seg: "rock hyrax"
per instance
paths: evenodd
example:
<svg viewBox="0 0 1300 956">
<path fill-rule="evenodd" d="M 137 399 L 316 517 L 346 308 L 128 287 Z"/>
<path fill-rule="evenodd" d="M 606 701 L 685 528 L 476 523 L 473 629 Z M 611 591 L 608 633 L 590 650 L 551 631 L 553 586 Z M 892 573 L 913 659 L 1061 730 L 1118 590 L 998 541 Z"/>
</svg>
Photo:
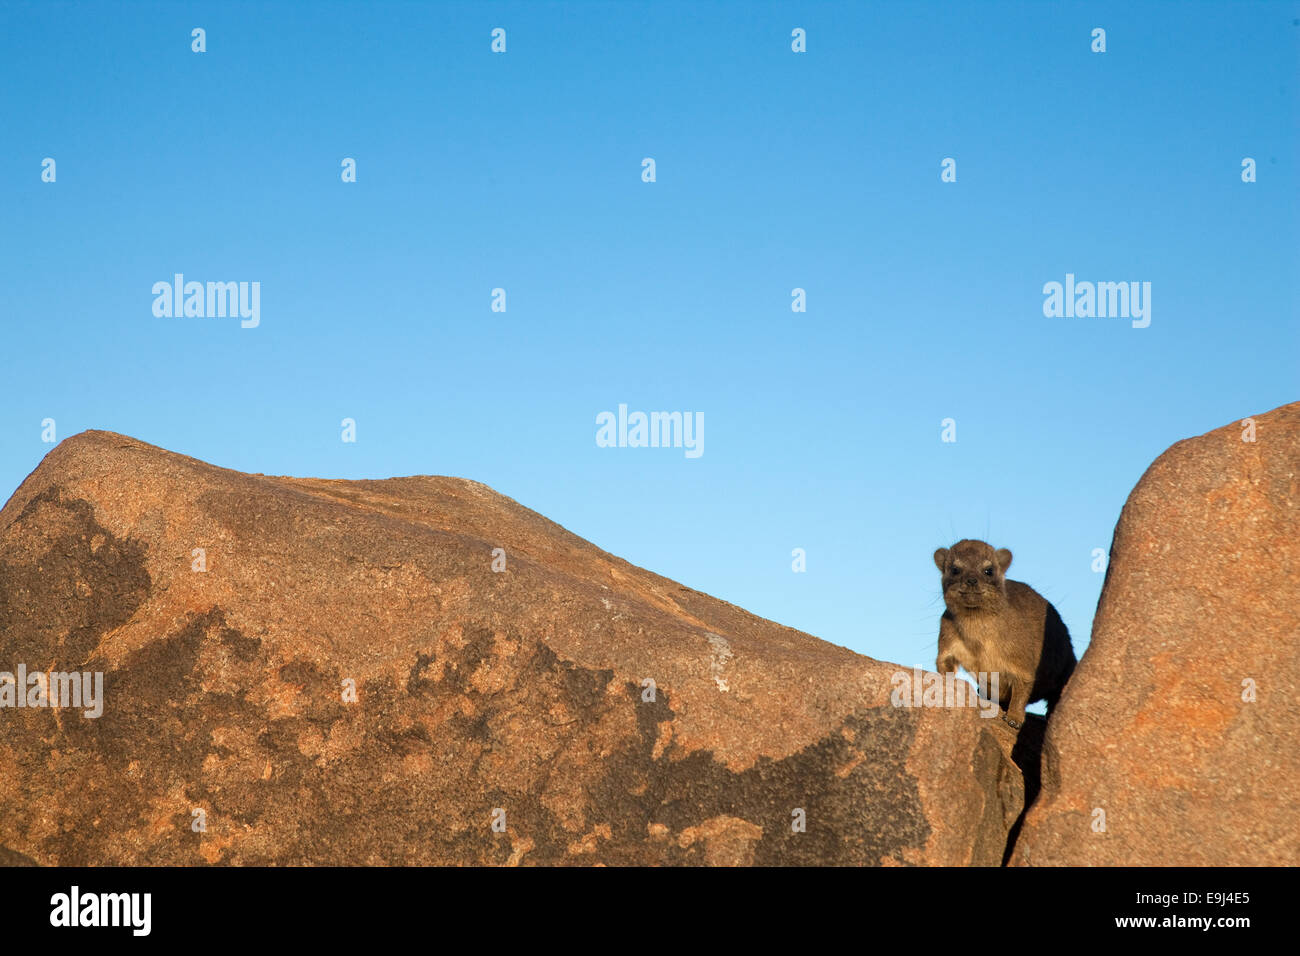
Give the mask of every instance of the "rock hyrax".
<svg viewBox="0 0 1300 956">
<path fill-rule="evenodd" d="M 1004 719 L 1015 728 L 1023 725 L 1027 704 L 1044 698 L 1053 710 L 1076 662 L 1068 631 L 1055 608 L 1027 584 L 1004 578 L 1013 553 L 1005 549 L 995 550 L 983 541 L 966 539 L 934 552 L 934 562 L 941 571 L 945 611 L 941 619 L 936 667 L 940 674 L 955 671 L 959 665 L 974 676 L 997 673 L 999 703 L 1005 708 Z"/>
</svg>

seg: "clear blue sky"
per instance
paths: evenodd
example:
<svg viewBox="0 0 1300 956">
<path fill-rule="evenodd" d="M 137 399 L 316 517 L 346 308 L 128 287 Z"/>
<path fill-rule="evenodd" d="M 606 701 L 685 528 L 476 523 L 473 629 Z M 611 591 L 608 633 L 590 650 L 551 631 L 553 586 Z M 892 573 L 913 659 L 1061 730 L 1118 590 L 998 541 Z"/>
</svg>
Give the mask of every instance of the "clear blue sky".
<svg viewBox="0 0 1300 956">
<path fill-rule="evenodd" d="M 1092 548 L 1108 548 L 1123 500 L 1148 464 L 1172 442 L 1299 398 L 1297 367 L 1297 80 L 1300 4 L 476 3 L 455 4 L 0 4 L 0 309 L 0 498 L 6 498 L 52 446 L 41 443 L 41 419 L 55 418 L 59 437 L 106 428 L 241 471 L 348 478 L 444 473 L 485 482 L 619 556 L 778 621 L 881 659 L 932 666 L 940 603 L 932 550 L 969 535 L 1015 551 L 1012 573 L 1056 602 L 1082 652 L 1103 577 L 1090 569 Z M 179 271 L 189 279 L 261 282 L 261 321 L 154 317 L 152 286 Z M 597 448 L 595 417 L 616 407 L 703 412 L 706 450 Z M 1044 282 L 1150 281 L 1152 322 L 1043 316 Z M 490 52 L 492 28 L 507 29 L 507 53 Z M 342 158 L 357 159 L 357 183 L 340 182 Z M 490 311 L 492 288 L 507 289 L 507 313 Z M 792 288 L 807 289 L 807 313 L 790 311 Z M 342 418 L 357 420 L 358 442 L 340 441 Z M 944 157 L 957 160 L 957 183 L 939 181 Z M 807 53 L 790 51 L 792 28 L 807 30 Z M 191 28 L 205 28 L 207 53 L 191 52 Z M 939 441 L 945 417 L 957 419 L 957 443 Z M 657 183 L 641 182 L 642 158 L 657 160 Z M 1107 52 L 1090 51 L 1092 28 L 1106 28 Z M 1241 182 L 1242 158 L 1256 159 L 1258 182 Z M 807 573 L 790 571 L 794 547 L 807 550 Z M 41 182 L 43 158 L 56 159 L 57 181 Z"/>
</svg>

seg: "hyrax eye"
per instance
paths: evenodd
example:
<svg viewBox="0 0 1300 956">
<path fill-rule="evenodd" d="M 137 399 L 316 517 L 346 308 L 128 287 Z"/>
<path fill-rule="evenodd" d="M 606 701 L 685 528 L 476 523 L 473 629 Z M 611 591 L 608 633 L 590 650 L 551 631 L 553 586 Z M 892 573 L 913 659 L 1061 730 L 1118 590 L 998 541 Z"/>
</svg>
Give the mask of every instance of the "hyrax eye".
<svg viewBox="0 0 1300 956">
<path fill-rule="evenodd" d="M 991 567 L 986 567 L 983 572 L 985 576 L 992 577 L 993 575 L 993 571 Z"/>
</svg>

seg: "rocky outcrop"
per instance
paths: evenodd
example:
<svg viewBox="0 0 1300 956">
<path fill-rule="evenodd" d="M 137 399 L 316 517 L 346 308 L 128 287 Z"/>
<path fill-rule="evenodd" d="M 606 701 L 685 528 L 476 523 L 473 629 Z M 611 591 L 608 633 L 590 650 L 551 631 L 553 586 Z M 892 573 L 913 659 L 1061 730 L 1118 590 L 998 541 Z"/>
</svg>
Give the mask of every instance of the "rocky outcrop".
<svg viewBox="0 0 1300 956">
<path fill-rule="evenodd" d="M 1042 794 L 1028 813 L 1011 862 L 1023 864 L 1124 865 L 1300 865 L 1300 406 L 1298 402 L 1178 443 L 1157 458 L 1131 494 L 1118 521 L 1092 639 L 1046 731 Z"/>
<path fill-rule="evenodd" d="M 998 864 L 1025 799 L 1008 729 L 971 709 L 895 708 L 889 699 L 894 668 L 765 620 L 617 559 L 479 483 L 436 476 L 340 482 L 240 474 L 106 432 L 86 432 L 57 446 L 0 512 L 0 671 L 103 673 L 102 716 L 72 706 L 0 708 L 0 863 L 82 864 Z"/>
</svg>

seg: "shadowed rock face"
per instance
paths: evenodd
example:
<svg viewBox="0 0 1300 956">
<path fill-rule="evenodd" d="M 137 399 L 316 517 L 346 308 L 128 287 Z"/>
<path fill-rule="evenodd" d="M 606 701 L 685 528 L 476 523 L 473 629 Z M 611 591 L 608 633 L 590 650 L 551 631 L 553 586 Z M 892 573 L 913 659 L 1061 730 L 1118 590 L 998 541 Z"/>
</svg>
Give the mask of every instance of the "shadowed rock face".
<svg viewBox="0 0 1300 956">
<path fill-rule="evenodd" d="M 356 482 L 279 478 L 228 471 L 112 433 L 87 431 L 58 445 L 0 512 L 0 671 L 103 671 L 103 715 L 91 720 L 74 708 L 0 708 L 0 864 L 999 864 L 1025 797 L 1009 728 L 970 709 L 894 708 L 889 697 L 894 668 L 770 622 L 617 559 L 479 483 L 437 476 Z M 492 571 L 494 548 L 505 549 L 506 570 Z M 806 832 L 792 832 L 793 811 L 806 813 Z M 205 549 L 206 572 L 192 569 L 198 548 Z M 504 833 L 491 828 L 497 809 L 504 810 Z M 345 681 L 355 682 L 356 702 L 344 700 Z M 191 827 L 200 808 L 207 830 Z"/>
<path fill-rule="evenodd" d="M 1173 445 L 1150 467 L 1130 496 L 1118 522 L 1090 645 L 1067 688 L 1045 738 L 1042 795 L 1028 813 L 1011 862 L 1024 864 L 1151 865 L 1300 865 L 1300 402 L 1255 417 L 1255 442 L 1242 441 L 1246 430 L 1239 422 Z M 1105 812 L 1105 833 L 1093 830 L 1097 809 Z M 1255 701 L 1242 697 L 1253 683 Z"/>
</svg>

